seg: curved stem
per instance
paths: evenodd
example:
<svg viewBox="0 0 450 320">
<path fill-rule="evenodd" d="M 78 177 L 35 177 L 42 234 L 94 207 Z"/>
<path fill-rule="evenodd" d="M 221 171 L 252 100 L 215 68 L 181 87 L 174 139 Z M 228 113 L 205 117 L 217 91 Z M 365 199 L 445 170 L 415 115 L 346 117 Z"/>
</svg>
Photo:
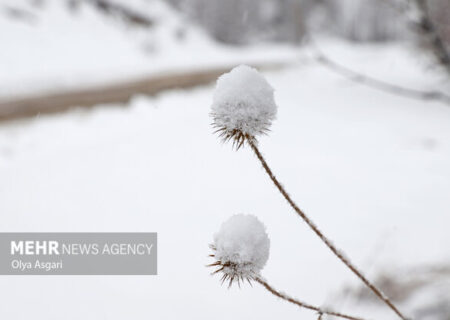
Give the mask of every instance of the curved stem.
<svg viewBox="0 0 450 320">
<path fill-rule="evenodd" d="M 260 284 L 271 293 L 276 296 L 286 301 L 296 305 L 300 307 L 315 311 L 319 313 L 319 319 L 321 319 L 321 316 L 324 314 L 335 316 L 350 320 L 364 320 L 363 318 L 352 316 L 337 312 L 320 308 L 306 303 L 298 300 L 278 291 L 274 288 L 266 281 L 260 277 L 256 277 L 254 280 Z"/>
<path fill-rule="evenodd" d="M 276 187 L 294 210 L 307 224 L 325 244 L 363 283 L 379 298 L 388 306 L 403 320 L 407 320 L 407 317 L 403 315 L 391 301 L 388 297 L 384 295 L 380 289 L 379 289 L 366 278 L 358 268 L 351 263 L 349 259 L 345 257 L 343 253 L 335 247 L 332 243 L 319 229 L 311 219 L 307 217 L 305 213 L 298 207 L 281 184 L 277 179 L 268 165 L 258 148 L 254 139 L 247 139 L 248 143 L 260 161 L 264 169 Z"/>
</svg>

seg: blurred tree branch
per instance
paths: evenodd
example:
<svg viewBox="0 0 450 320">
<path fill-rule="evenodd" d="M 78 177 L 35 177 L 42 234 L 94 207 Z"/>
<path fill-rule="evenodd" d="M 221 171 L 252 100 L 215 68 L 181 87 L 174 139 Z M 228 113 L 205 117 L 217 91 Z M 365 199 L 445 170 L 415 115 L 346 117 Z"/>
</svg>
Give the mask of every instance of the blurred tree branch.
<svg viewBox="0 0 450 320">
<path fill-rule="evenodd" d="M 336 62 L 327 56 L 319 49 L 310 36 L 308 36 L 308 40 L 315 52 L 314 59 L 319 63 L 335 73 L 354 82 L 388 93 L 422 101 L 439 101 L 448 105 L 450 105 L 450 95 L 443 92 L 434 90 L 428 91 L 418 90 L 404 87 L 386 82 L 358 72 L 348 68 Z"/>
<path fill-rule="evenodd" d="M 436 57 L 439 63 L 445 68 L 450 76 L 450 53 L 446 45 L 441 37 L 438 32 L 434 23 L 431 18 L 426 0 L 412 0 L 414 1 L 419 12 L 419 21 L 415 23 L 416 30 L 418 30 L 429 44 L 431 49 Z"/>
<path fill-rule="evenodd" d="M 145 27 L 149 27 L 153 25 L 153 20 L 148 17 L 126 7 L 126 6 L 106 0 L 84 0 L 85 2 L 90 4 L 106 14 L 115 15 L 119 16 L 127 22 L 139 26 Z"/>
</svg>

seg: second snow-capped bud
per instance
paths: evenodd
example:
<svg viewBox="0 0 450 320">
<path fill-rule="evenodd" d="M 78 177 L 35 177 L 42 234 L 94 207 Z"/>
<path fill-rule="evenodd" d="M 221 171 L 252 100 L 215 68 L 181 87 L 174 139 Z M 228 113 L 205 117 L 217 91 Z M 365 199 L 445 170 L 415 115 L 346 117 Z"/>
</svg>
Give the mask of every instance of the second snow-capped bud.
<svg viewBox="0 0 450 320">
<path fill-rule="evenodd" d="M 222 282 L 229 281 L 230 286 L 235 281 L 239 283 L 245 280 L 249 281 L 258 276 L 260 272 L 265 265 L 269 257 L 270 241 L 263 224 L 253 215 L 238 214 L 233 216 L 223 223 L 219 231 L 214 235 L 214 242 L 211 247 L 215 253 L 211 255 L 217 261 L 210 265 L 218 268 L 214 273 L 222 273 Z"/>
</svg>

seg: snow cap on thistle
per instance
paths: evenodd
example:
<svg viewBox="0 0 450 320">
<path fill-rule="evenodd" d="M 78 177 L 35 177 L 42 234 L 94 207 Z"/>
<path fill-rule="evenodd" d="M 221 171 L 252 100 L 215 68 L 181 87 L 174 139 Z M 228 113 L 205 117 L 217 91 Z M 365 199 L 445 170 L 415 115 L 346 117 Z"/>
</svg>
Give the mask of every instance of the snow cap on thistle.
<svg viewBox="0 0 450 320">
<path fill-rule="evenodd" d="M 213 274 L 218 273 L 222 273 L 222 282 L 229 281 L 229 287 L 235 281 L 240 282 L 246 280 L 249 282 L 256 277 L 265 265 L 269 256 L 270 242 L 264 226 L 254 215 L 236 214 L 223 223 L 219 231 L 214 236 L 214 242 L 211 246 L 214 252 L 211 256 L 217 261 L 210 265 L 218 268 Z"/>
<path fill-rule="evenodd" d="M 213 124 L 225 141 L 233 140 L 234 145 L 238 148 L 242 146 L 246 139 L 253 139 L 257 136 L 267 132 L 272 122 L 276 118 L 277 106 L 274 100 L 274 90 L 262 75 L 254 68 L 245 65 L 241 65 L 236 67 L 229 72 L 224 74 L 218 78 L 213 98 L 212 110 Z"/>
</svg>

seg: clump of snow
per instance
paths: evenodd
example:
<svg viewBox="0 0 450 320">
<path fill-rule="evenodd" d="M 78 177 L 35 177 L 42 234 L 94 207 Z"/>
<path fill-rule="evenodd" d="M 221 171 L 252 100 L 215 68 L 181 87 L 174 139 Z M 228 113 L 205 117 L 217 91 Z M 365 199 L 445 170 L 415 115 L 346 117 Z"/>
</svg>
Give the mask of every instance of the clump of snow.
<svg viewBox="0 0 450 320">
<path fill-rule="evenodd" d="M 234 279 L 251 279 L 260 272 L 265 265 L 269 257 L 270 241 L 266 232 L 265 227 L 254 215 L 236 214 L 223 223 L 218 233 L 215 234 L 213 247 L 215 250 L 215 257 L 224 274 L 223 280 L 229 279 L 231 284 Z"/>
<path fill-rule="evenodd" d="M 272 122 L 276 118 L 277 106 L 274 100 L 274 90 L 262 75 L 255 69 L 245 65 L 240 65 L 229 72 L 219 77 L 214 94 L 212 108 L 212 114 L 215 126 L 227 133 L 237 132 L 254 137 L 267 131 Z"/>
</svg>

